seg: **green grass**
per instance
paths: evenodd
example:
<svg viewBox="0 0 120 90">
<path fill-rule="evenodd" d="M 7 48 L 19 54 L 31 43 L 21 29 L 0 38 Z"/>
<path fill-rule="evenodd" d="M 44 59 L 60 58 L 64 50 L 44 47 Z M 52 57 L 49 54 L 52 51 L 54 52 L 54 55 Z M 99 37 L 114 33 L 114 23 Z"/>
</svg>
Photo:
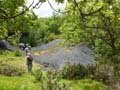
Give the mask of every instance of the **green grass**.
<svg viewBox="0 0 120 90">
<path fill-rule="evenodd" d="M 0 74 L 0 90 L 40 90 L 40 82 L 36 82 L 35 77 L 32 75 L 28 73 L 27 72 L 26 65 L 26 61 L 24 57 L 19 56 L 15 56 L 14 52 L 5 52 L 4 54 L 0 54 L 0 61 L 2 61 L 6 63 L 11 63 L 12 65 L 16 65 L 26 69 L 26 73 L 24 75 L 20 76 L 13 76 L 15 77 L 5 76 Z M 89 79 L 86 79 L 82 80 L 61 80 L 61 83 L 65 83 L 69 84 L 69 85 L 71 88 L 71 90 L 105 90 L 105 85 L 101 84 L 103 83 L 97 82 Z M 35 64 L 34 63 L 33 70 L 33 71 L 37 68 L 39 67 Z M 47 72 L 43 71 L 42 71 L 44 75 Z"/>
<path fill-rule="evenodd" d="M 82 80 L 62 80 L 63 83 L 68 83 L 66 84 L 70 85 L 72 90 L 105 90 L 105 87 L 107 87 L 103 84 L 99 82 L 89 79 L 84 79 Z"/>
<path fill-rule="evenodd" d="M 29 74 L 25 74 L 27 75 L 20 76 L 10 77 L 2 75 L 0 75 L 0 90 L 39 90 L 39 88 L 38 83 L 35 83 L 35 81 L 34 77 Z"/>
<path fill-rule="evenodd" d="M 7 64 L 13 65 L 14 67 L 18 67 L 26 70 L 26 73 L 24 75 L 20 76 L 16 76 L 12 77 L 3 75 L 0 74 L 0 90 L 40 90 L 37 88 L 39 88 L 37 83 L 35 83 L 35 79 L 33 75 L 32 77 L 32 75 L 27 73 L 26 62 L 26 61 L 25 57 L 19 56 L 15 56 L 15 52 L 5 51 L 1 53 L 0 54 L 0 62 L 3 62 Z M 37 68 L 37 67 L 35 64 L 33 69 Z"/>
<path fill-rule="evenodd" d="M 29 74 L 25 74 L 27 75 L 19 76 L 11 77 L 0 75 L 0 90 L 39 90 L 40 87 L 38 82 L 37 84 L 33 76 Z M 105 85 L 101 84 L 103 83 L 97 82 L 89 79 L 86 79 L 82 80 L 71 80 L 73 81 L 65 80 L 60 81 L 63 83 L 63 82 L 69 84 L 72 90 L 105 90 Z"/>
</svg>

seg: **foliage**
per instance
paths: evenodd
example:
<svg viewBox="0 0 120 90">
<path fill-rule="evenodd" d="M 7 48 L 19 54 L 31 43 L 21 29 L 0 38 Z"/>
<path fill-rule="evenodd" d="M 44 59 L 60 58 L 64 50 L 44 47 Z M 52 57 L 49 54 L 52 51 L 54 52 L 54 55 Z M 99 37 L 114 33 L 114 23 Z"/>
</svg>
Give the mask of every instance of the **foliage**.
<svg viewBox="0 0 120 90">
<path fill-rule="evenodd" d="M 4 37 L 8 37 L 8 39 L 13 45 L 17 45 L 19 42 L 19 38 L 20 40 L 21 34 L 22 36 L 24 32 L 25 33 L 30 30 L 32 25 L 31 24 L 31 23 L 33 19 L 37 19 L 37 17 L 32 10 L 29 10 L 30 6 L 29 9 L 27 6 L 26 8 L 25 2 L 26 4 L 26 0 L 21 0 L 17 1 L 13 0 L 4 0 L 0 1 L 0 24 L 1 22 L 0 29 L 0 40 L 4 38 Z"/>
<path fill-rule="evenodd" d="M 35 80 L 33 76 L 29 74 L 24 74 L 26 75 L 20 76 L 11 77 L 0 75 L 0 90 L 40 90 L 40 86 L 39 83 L 35 83 Z M 70 84 L 70 85 L 72 89 L 73 90 L 77 90 L 75 89 L 80 90 L 85 90 L 86 87 L 87 89 L 88 90 L 105 90 L 105 85 L 101 84 L 103 83 L 97 82 L 89 79 L 85 79 L 83 80 L 78 80 L 74 81 L 62 80 L 61 83 L 65 83 Z"/>
<path fill-rule="evenodd" d="M 4 36 L 8 35 L 7 34 L 7 30 L 4 24 L 2 25 L 0 25 L 0 40 L 4 38 Z"/>
<path fill-rule="evenodd" d="M 9 76 L 15 76 L 24 74 L 26 72 L 24 63 L 23 60 L 24 62 L 23 58 L 22 58 L 18 56 L 17 57 L 15 53 L 17 52 L 3 51 L 1 51 L 0 54 L 1 52 L 0 57 L 1 57 L 0 60 L 0 74 L 6 75 Z"/>
<path fill-rule="evenodd" d="M 43 73 L 40 69 L 38 69 L 34 71 L 33 74 L 34 75 L 36 80 L 40 82 L 41 82 L 40 87 L 41 89 L 39 90 L 70 90 L 70 88 L 64 83 L 60 83 L 60 79 L 61 79 L 59 75 L 59 72 L 55 71 L 52 70 L 48 71 L 44 74 Z"/>
<path fill-rule="evenodd" d="M 39 44 L 47 43 L 48 42 L 55 39 L 55 38 L 59 38 L 57 37 L 60 33 L 58 29 L 58 27 L 59 27 L 61 23 L 61 19 L 59 15 L 58 17 L 55 13 L 52 17 L 46 18 L 38 18 L 38 20 L 34 19 L 28 21 L 32 21 L 26 26 L 31 27 L 28 29 L 30 30 L 26 32 L 30 35 L 21 37 L 21 40 L 19 41 L 26 43 L 30 43 L 30 45 L 35 46 Z"/>
<path fill-rule="evenodd" d="M 14 52 L 15 56 L 22 56 L 22 52 L 19 50 L 15 50 Z"/>
<path fill-rule="evenodd" d="M 54 70 L 46 71 L 44 74 L 39 68 L 38 70 L 34 70 L 36 71 L 33 73 L 34 77 L 35 75 L 36 80 L 42 83 L 40 84 L 41 90 L 69 90 L 73 89 L 71 90 L 77 90 L 75 89 L 80 90 L 105 90 L 106 86 L 99 82 L 94 81 L 89 79 L 77 80 L 70 80 L 62 79 L 61 76 L 61 72 L 57 71 L 52 71 Z M 38 77 L 40 78 L 36 78 L 36 77 Z"/>
<path fill-rule="evenodd" d="M 15 35 L 10 36 L 9 35 L 8 40 L 12 45 L 17 46 L 18 46 L 21 35 L 20 32 L 16 32 Z"/>
<path fill-rule="evenodd" d="M 88 78 L 90 78 L 94 77 L 94 75 L 96 72 L 97 65 L 95 64 L 89 64 L 85 66 L 88 72 Z M 98 65 L 99 65 L 99 64 L 98 63 Z"/>
<path fill-rule="evenodd" d="M 120 74 L 120 64 L 118 63 L 119 64 L 115 64 L 114 67 L 113 67 L 115 72 L 114 72 L 116 76 L 118 76 L 119 79 L 120 77 L 119 78 Z"/>
<path fill-rule="evenodd" d="M 57 2 L 63 3 L 65 1 L 63 0 L 54 0 Z"/>
<path fill-rule="evenodd" d="M 69 86 L 68 88 L 68 85 L 64 83 L 60 83 L 59 73 L 55 71 L 48 71 L 45 77 L 43 77 L 43 80 L 41 86 L 41 90 L 71 90 Z"/>
<path fill-rule="evenodd" d="M 52 40 L 56 38 L 55 34 L 56 35 L 59 34 L 58 27 L 60 25 L 59 21 L 60 22 L 62 21 L 59 15 L 55 14 L 51 17 L 47 18 L 39 18 L 39 20 L 36 19 L 38 19 L 37 17 L 32 10 L 29 10 L 29 8 L 25 6 L 25 1 L 27 0 L 22 0 L 16 1 L 12 0 L 6 1 L 7 0 L 4 0 L 0 1 L 0 23 L 1 21 L 0 30 L 0 40 L 4 38 L 4 37 L 8 37 L 8 40 L 14 45 L 18 44 L 20 38 L 20 42 L 29 43 L 33 46 L 37 45 L 38 44 L 47 43 L 47 42 Z M 40 2 L 38 3 L 42 2 L 42 3 L 46 1 L 47 0 L 39 0 Z M 15 32 L 20 32 L 19 35 L 20 35 L 18 38 L 18 34 Z M 64 0 L 60 1 L 60 0 L 56 2 L 64 2 L 62 1 Z M 24 35 L 24 33 L 27 33 L 27 35 Z M 30 7 L 33 7 L 34 9 L 34 5 Z M 12 36 L 11 34 L 12 32 Z"/>
<path fill-rule="evenodd" d="M 116 76 L 114 74 L 114 70 L 112 66 L 107 64 L 97 64 L 95 72 L 93 75 L 92 79 L 103 82 L 103 83 L 107 85 L 111 85 L 115 84 L 116 78 Z"/>
<path fill-rule="evenodd" d="M 23 8 L 25 1 L 26 0 L 19 0 L 19 3 L 18 1 L 10 0 L 1 0 L 0 3 L 0 24 L 1 22 L 0 27 L 0 33 L 1 31 L 0 35 L 0 39 L 3 39 L 6 35 L 7 37 L 7 34 L 10 29 L 13 30 L 15 29 L 13 28 L 8 28 L 14 26 L 14 24 L 16 25 L 18 23 L 12 23 L 10 24 L 12 25 L 8 25 L 11 21 L 15 21 L 12 19 L 13 20 L 9 19 L 9 18 L 21 12 L 19 9 L 20 7 Z"/>
<path fill-rule="evenodd" d="M 72 64 L 68 63 L 62 68 L 61 73 L 62 77 L 65 79 L 74 80 L 75 79 L 79 80 L 77 79 L 82 79 L 88 76 L 88 70 L 85 68 L 86 67 L 80 64 L 76 64 L 70 65 Z"/>
<path fill-rule="evenodd" d="M 6 75 L 9 76 L 15 76 L 19 75 L 19 76 L 25 73 L 25 69 L 23 69 L 17 65 L 14 64 L 13 66 L 13 63 L 8 63 L 7 61 L 7 63 L 3 61 L 0 61 L 0 74 Z"/>
<path fill-rule="evenodd" d="M 41 70 L 42 69 L 36 69 L 36 71 L 35 69 L 33 73 L 32 71 L 32 73 L 37 81 L 42 81 L 43 74 Z"/>
<path fill-rule="evenodd" d="M 111 64 L 101 63 L 97 63 L 96 65 L 94 64 L 95 65 L 90 65 L 84 66 L 80 64 L 76 64 L 70 65 L 69 63 L 65 65 L 61 70 L 61 72 L 62 78 L 70 80 L 74 80 L 75 79 L 77 80 L 86 78 L 90 78 L 94 80 L 99 81 L 107 85 L 112 85 L 116 84 L 117 80 L 116 81 L 117 77 L 114 72 L 117 71 L 113 68 L 115 67 Z"/>
<path fill-rule="evenodd" d="M 101 83 L 90 80 L 73 80 L 75 81 L 69 80 L 70 81 L 66 80 L 63 80 L 61 77 L 59 72 L 57 71 L 44 71 L 44 72 L 40 69 L 35 69 L 35 71 L 33 69 L 33 73 L 31 74 L 26 74 L 26 73 L 21 76 L 17 76 L 11 77 L 0 75 L 0 89 L 3 90 L 40 90 L 38 89 L 45 90 L 57 90 L 53 88 L 57 88 L 59 90 L 70 90 L 70 89 L 74 90 L 78 89 L 79 90 L 83 90 L 87 87 L 88 87 L 87 90 L 104 90 L 105 86 L 102 84 Z M 14 70 L 16 67 L 20 67 L 22 70 L 25 66 L 24 67 L 25 60 L 21 57 L 16 56 L 18 57 L 16 57 L 14 52 L 6 51 L 1 51 L 0 54 L 0 62 L 4 63 L 8 65 L 15 66 Z M 40 82 L 35 83 L 36 80 Z M 35 77 L 31 76 L 34 75 Z M 35 68 L 35 66 L 34 64 L 34 68 Z"/>
<path fill-rule="evenodd" d="M 89 78 L 93 79 L 94 80 L 99 81 L 111 87 L 115 85 L 116 85 L 116 84 L 118 81 L 117 77 L 118 78 L 119 78 L 118 75 L 120 74 L 116 73 L 119 71 L 119 68 L 116 67 L 119 66 L 111 62 L 108 62 L 110 61 L 103 59 L 105 58 L 101 58 L 101 60 L 97 61 L 96 64 L 92 65 L 87 65 L 87 67 L 86 67 L 89 73 Z"/>
<path fill-rule="evenodd" d="M 27 74 L 26 71 L 25 64 L 25 60 L 24 58 L 20 56 L 16 56 L 15 53 L 17 52 L 13 51 L 15 52 L 5 51 L 0 51 L 0 58 L 1 56 L 0 61 L 0 90 L 39 90 L 40 87 L 39 87 L 37 83 L 34 82 L 35 80 L 34 76 L 30 75 L 32 74 Z M 34 68 L 37 68 L 35 64 L 34 66 L 33 69 L 34 71 Z M 1 75 L 1 71 L 2 69 L 2 73 Z M 13 76 L 15 77 L 12 77 Z"/>
<path fill-rule="evenodd" d="M 62 37 L 66 39 L 67 42 L 74 44 L 80 43 L 81 42 L 86 44 L 90 46 L 94 49 L 95 53 L 100 55 L 102 56 L 114 58 L 115 55 L 119 55 L 120 51 L 119 49 L 120 47 L 119 42 L 120 36 L 119 38 L 120 28 L 120 20 L 119 16 L 120 14 L 119 10 L 120 8 L 120 4 L 119 0 L 93 0 L 91 3 L 91 0 L 78 0 L 80 1 L 74 0 L 70 0 L 67 5 L 66 8 L 67 11 L 70 11 L 62 16 L 66 18 L 63 21 L 63 23 L 59 29 L 61 31 L 62 35 Z"/>
</svg>

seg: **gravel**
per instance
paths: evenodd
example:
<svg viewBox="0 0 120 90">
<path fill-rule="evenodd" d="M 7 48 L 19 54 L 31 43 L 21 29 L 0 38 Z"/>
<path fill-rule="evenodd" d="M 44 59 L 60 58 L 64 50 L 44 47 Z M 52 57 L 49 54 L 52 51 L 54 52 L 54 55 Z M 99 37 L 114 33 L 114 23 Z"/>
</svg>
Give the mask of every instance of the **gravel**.
<svg viewBox="0 0 120 90">
<path fill-rule="evenodd" d="M 94 64 L 95 62 L 94 58 L 94 54 L 92 50 L 85 45 L 82 45 L 80 44 L 73 47 L 69 47 L 69 48 L 61 46 L 60 48 L 58 45 L 60 43 L 65 41 L 60 39 L 59 39 L 55 39 L 57 40 L 54 40 L 50 42 L 47 44 L 46 44 L 32 48 L 32 52 L 34 53 L 38 53 L 40 54 L 35 55 L 37 54 L 33 54 L 33 56 L 36 62 L 43 65 L 43 66 L 48 67 L 54 69 L 58 69 L 62 68 L 63 64 L 64 66 L 66 62 L 70 62 L 72 64 L 77 64 L 79 63 L 84 65 L 89 64 Z M 45 53 L 40 53 L 42 52 L 43 52 Z"/>
</svg>

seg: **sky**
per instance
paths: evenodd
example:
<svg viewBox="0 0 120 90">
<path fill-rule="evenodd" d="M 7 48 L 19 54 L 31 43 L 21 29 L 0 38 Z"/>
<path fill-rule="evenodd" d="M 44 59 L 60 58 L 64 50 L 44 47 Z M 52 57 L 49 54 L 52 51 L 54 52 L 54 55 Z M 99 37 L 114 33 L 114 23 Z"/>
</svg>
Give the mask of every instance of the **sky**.
<svg viewBox="0 0 120 90">
<path fill-rule="evenodd" d="M 32 10 L 35 12 L 36 16 L 37 15 L 40 17 L 48 17 L 52 15 L 54 11 L 50 6 L 48 2 L 44 2 L 41 6 L 40 8 Z M 63 10 L 66 4 L 66 2 L 65 2 L 61 4 L 62 3 L 59 4 L 57 3 L 53 0 L 49 0 L 52 5 L 54 8 L 55 10 L 56 8 L 56 10 L 60 8 L 61 9 Z M 27 6 L 29 6 L 32 2 L 33 0 L 32 0 L 28 0 L 27 2 Z M 39 0 L 34 0 L 35 2 L 34 1 L 34 6 Z"/>
</svg>

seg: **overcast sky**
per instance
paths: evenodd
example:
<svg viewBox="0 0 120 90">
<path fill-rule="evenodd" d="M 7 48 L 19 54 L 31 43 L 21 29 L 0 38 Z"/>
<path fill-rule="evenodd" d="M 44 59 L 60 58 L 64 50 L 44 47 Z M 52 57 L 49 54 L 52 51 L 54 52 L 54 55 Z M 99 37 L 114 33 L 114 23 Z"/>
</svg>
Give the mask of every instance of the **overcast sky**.
<svg viewBox="0 0 120 90">
<path fill-rule="evenodd" d="M 49 2 L 46 2 L 42 4 L 40 8 L 32 10 L 35 12 L 36 16 L 37 15 L 40 17 L 46 17 L 51 16 L 54 11 L 53 10 L 48 3 Z M 56 8 L 56 10 L 60 8 L 63 9 L 64 9 L 64 8 L 66 4 L 67 3 L 59 4 L 54 2 L 56 1 L 52 0 L 49 0 L 54 8 L 55 10 Z M 33 0 L 28 0 L 27 2 L 27 6 L 29 6 L 32 2 Z M 35 1 L 34 5 L 40 0 L 34 0 Z"/>
</svg>

